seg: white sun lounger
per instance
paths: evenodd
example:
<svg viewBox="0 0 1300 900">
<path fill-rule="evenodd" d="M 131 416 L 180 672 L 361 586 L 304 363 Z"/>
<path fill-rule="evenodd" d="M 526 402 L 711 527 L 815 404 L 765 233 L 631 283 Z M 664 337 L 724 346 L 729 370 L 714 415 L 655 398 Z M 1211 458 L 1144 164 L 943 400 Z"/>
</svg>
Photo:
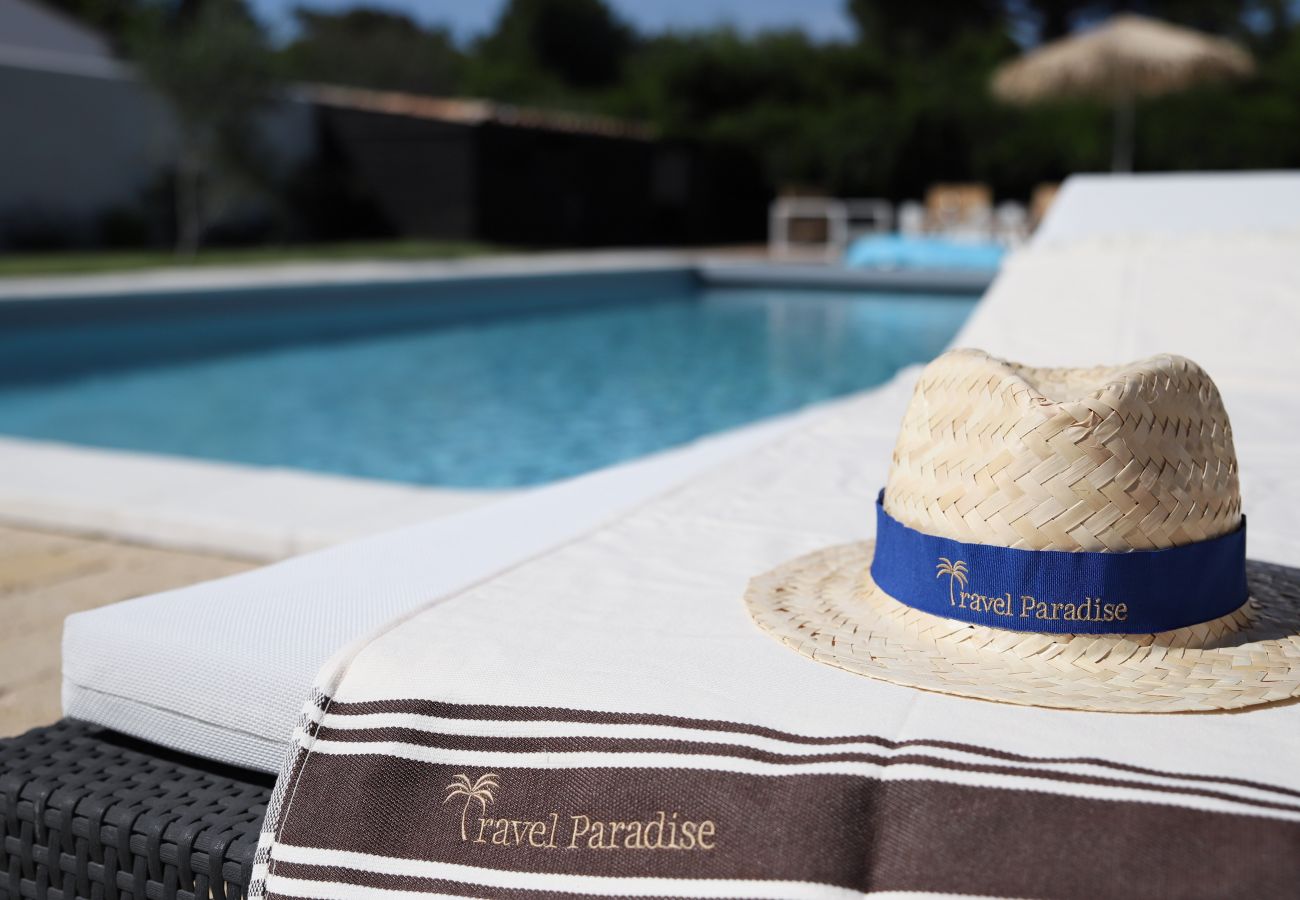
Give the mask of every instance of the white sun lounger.
<svg viewBox="0 0 1300 900">
<path fill-rule="evenodd" d="M 1097 239 L 1115 242 L 1133 236 L 1225 236 L 1294 230 L 1300 217 L 1300 175 L 1294 172 L 1242 172 L 1234 173 L 1185 173 L 1075 176 L 1067 180 L 1031 243 L 1037 248 Z"/>
<path fill-rule="evenodd" d="M 628 465 L 457 516 L 323 551 L 254 572 L 71 616 L 64 637 L 64 712 L 160 744 L 225 762 L 273 771 L 316 669 L 332 651 L 422 603 L 464 587 L 576 537 L 778 435 L 811 424 L 845 433 L 836 450 L 812 460 L 796 440 L 763 451 L 789 454 L 767 468 L 796 477 L 803 466 L 833 467 L 856 485 L 883 483 L 889 452 L 914 371 L 883 388 L 759 430 L 703 442 L 696 449 Z M 1013 257 L 956 342 L 1027 362 L 1064 365 L 1122 361 L 1156 352 L 1180 352 L 1204 364 L 1222 388 L 1236 433 L 1254 557 L 1293 563 L 1300 555 L 1300 474 L 1293 462 L 1300 435 L 1293 390 L 1300 381 L 1300 355 L 1292 349 L 1300 324 L 1300 201 L 1300 174 L 1071 180 L 1034 245 Z M 846 501 L 845 497 L 782 493 L 800 498 L 802 520 Z M 1206 229 L 1188 229 L 1183 213 L 1192 207 L 1205 212 Z M 1083 306 L 1093 311 L 1085 334 L 1070 311 Z M 755 527 L 780 530 L 783 514 L 777 509 Z M 859 533 L 839 535 L 844 540 L 867 535 L 871 521 L 864 510 Z M 1148 204 L 1154 190 L 1162 197 L 1163 218 Z M 1234 184 L 1257 200 L 1240 203 Z"/>
</svg>

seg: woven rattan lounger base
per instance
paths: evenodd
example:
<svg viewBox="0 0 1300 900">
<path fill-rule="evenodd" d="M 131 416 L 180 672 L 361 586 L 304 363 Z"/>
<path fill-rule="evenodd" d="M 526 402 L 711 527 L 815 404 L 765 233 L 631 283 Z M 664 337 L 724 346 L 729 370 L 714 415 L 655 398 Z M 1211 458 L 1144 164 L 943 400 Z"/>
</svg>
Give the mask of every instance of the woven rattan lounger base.
<svg viewBox="0 0 1300 900">
<path fill-rule="evenodd" d="M 0 742 L 0 900 L 69 900 L 73 898 L 161 900 L 237 900 L 245 896 L 260 827 L 274 780 L 271 776 L 208 763 L 67 719 Z"/>
</svg>

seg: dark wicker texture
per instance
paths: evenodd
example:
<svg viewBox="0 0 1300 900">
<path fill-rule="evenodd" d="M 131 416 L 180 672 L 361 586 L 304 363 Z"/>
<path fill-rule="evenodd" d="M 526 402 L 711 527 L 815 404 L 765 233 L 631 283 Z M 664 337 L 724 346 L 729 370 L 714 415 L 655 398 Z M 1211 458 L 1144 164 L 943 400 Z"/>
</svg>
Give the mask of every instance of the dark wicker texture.
<svg viewBox="0 0 1300 900">
<path fill-rule="evenodd" d="M 203 900 L 238 900 L 246 895 L 258 835 L 274 778 L 206 763 L 77 722 L 67 720 L 0 742 L 0 900 L 70 900 L 75 897 L 96 900 Z"/>
</svg>

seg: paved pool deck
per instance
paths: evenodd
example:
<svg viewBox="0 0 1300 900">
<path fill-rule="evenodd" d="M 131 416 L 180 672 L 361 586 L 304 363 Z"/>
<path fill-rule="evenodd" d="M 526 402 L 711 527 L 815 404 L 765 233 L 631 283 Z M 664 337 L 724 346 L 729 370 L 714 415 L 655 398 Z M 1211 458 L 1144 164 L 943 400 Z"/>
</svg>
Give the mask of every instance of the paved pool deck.
<svg viewBox="0 0 1300 900">
<path fill-rule="evenodd" d="M 0 611 L 4 624 L 0 631 L 0 738 L 20 733 L 29 728 L 57 720 L 61 714 L 60 689 L 61 635 L 65 615 L 164 590 L 171 589 L 244 571 L 253 564 L 216 555 L 191 553 L 103 540 L 0 526 Z"/>
</svg>

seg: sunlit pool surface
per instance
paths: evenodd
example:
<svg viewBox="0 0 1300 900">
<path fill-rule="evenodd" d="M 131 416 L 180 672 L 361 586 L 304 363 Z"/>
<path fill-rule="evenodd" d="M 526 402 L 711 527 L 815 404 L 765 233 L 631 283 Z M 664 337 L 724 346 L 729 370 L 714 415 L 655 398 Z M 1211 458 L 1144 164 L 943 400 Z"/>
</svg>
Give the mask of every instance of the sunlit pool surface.
<svg viewBox="0 0 1300 900">
<path fill-rule="evenodd" d="M 84 321 L 74 312 L 55 321 L 0 326 L 0 354 L 11 350 L 8 368 L 0 368 L 0 433 L 92 445 L 464 488 L 525 486 L 570 476 L 881 383 L 902 366 L 930 359 L 943 349 L 971 310 L 974 298 L 957 295 L 702 287 L 689 280 L 660 278 L 627 293 L 613 280 L 582 290 L 572 304 L 522 302 L 527 284 L 513 284 L 473 299 L 472 314 L 411 315 L 422 306 L 407 292 L 401 317 L 358 298 L 330 299 L 327 313 L 301 301 L 290 307 L 234 309 L 158 320 Z"/>
</svg>

